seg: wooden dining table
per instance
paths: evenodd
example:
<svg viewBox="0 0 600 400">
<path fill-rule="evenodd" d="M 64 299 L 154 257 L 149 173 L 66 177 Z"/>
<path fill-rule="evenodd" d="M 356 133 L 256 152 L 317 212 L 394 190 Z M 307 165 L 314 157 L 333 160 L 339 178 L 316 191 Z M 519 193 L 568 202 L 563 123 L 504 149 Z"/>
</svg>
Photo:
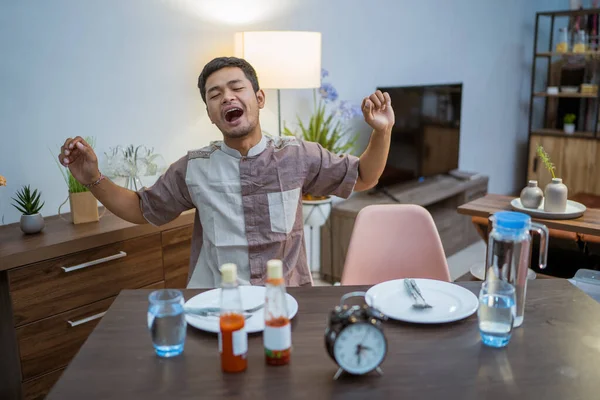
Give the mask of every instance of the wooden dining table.
<svg viewBox="0 0 600 400">
<path fill-rule="evenodd" d="M 452 324 L 423 325 L 386 321 L 383 328 L 388 342 L 388 353 L 382 365 L 383 376 L 373 373 L 363 376 L 342 375 L 338 380 L 332 380 L 337 368 L 326 352 L 324 342 L 327 315 L 345 293 L 357 290 L 368 290 L 368 286 L 309 287 L 289 288 L 288 292 L 298 300 L 299 310 L 293 321 L 293 352 L 290 365 L 279 367 L 265 366 L 261 334 L 249 335 L 248 371 L 238 374 L 221 373 L 217 336 L 188 326 L 184 354 L 166 360 L 155 356 L 147 326 L 148 290 L 123 290 L 48 395 L 47 400 L 140 399 L 261 399 L 265 398 L 310 400 L 335 398 L 352 399 L 500 399 L 597 399 L 600 394 L 600 305 L 566 280 L 531 280 L 528 285 L 524 325 L 516 329 L 508 346 L 501 349 L 486 347 L 481 343 L 476 314 Z M 462 286 L 478 294 L 480 282 L 460 282 Z M 184 297 L 188 299 L 202 291 L 184 289 Z"/>
</svg>

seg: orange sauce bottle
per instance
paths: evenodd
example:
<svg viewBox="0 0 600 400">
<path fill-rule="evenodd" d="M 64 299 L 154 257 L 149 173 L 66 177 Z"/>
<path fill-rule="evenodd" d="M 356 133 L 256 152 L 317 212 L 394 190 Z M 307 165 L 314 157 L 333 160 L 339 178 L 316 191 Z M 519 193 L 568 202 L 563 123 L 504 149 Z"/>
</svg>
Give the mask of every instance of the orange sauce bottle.
<svg viewBox="0 0 600 400">
<path fill-rule="evenodd" d="M 221 358 L 221 364 L 223 372 L 233 373 L 242 372 L 247 369 L 247 358 L 248 344 L 240 292 L 237 282 L 237 268 L 235 264 L 226 264 L 221 267 L 222 278 L 221 301 L 221 313 L 219 323 L 220 328 L 219 337 L 219 350 Z"/>
<path fill-rule="evenodd" d="M 266 294 L 264 311 L 265 315 L 265 329 L 263 333 L 263 339 L 265 351 L 265 359 L 267 364 L 276 366 L 289 364 L 291 355 L 291 324 L 288 316 L 285 283 L 282 275 L 282 262 L 279 260 L 270 260 L 267 264 Z"/>
</svg>

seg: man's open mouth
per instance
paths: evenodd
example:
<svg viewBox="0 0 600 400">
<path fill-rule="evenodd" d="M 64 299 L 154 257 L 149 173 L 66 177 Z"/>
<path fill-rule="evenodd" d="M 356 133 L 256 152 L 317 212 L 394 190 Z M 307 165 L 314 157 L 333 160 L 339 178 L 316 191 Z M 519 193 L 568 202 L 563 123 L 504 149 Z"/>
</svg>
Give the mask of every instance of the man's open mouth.
<svg viewBox="0 0 600 400">
<path fill-rule="evenodd" d="M 240 108 L 234 108 L 227 110 L 225 113 L 225 120 L 228 122 L 234 122 L 240 118 L 243 114 L 243 110 Z"/>
</svg>

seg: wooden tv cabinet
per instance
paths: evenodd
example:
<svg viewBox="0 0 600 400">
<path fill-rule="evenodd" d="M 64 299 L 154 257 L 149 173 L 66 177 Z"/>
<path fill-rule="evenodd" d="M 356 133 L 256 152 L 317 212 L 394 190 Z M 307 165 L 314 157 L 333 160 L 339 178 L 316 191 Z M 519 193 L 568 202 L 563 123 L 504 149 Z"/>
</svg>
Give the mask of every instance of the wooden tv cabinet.
<svg viewBox="0 0 600 400">
<path fill-rule="evenodd" d="M 425 207 L 432 215 L 440 236 L 447 258 L 480 239 L 478 234 L 471 222 L 470 218 L 457 213 L 457 208 L 461 205 L 486 195 L 488 187 L 488 177 L 480 175 L 475 175 L 469 180 L 461 180 L 449 175 L 440 175 L 426 179 L 421 182 L 413 182 L 387 187 L 387 194 L 380 191 L 362 192 L 334 205 L 328 221 L 321 229 L 321 276 L 323 280 L 333 283 L 341 280 L 346 255 L 356 216 L 366 206 L 378 204 L 398 204 L 389 195 L 393 196 L 401 204 L 416 204 Z"/>
</svg>

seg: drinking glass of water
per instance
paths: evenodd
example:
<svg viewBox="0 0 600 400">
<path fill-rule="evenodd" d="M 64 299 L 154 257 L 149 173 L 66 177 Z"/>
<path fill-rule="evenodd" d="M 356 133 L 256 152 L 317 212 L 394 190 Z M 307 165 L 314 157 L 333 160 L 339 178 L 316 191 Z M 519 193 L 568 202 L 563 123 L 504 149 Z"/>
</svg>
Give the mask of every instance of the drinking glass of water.
<svg viewBox="0 0 600 400">
<path fill-rule="evenodd" d="M 149 296 L 148 324 L 153 344 L 157 355 L 161 357 L 172 357 L 183 353 L 186 334 L 186 323 L 184 309 L 184 300 L 181 291 L 173 289 L 162 289 L 152 292 Z"/>
<path fill-rule="evenodd" d="M 514 286 L 505 281 L 499 280 L 491 280 L 483 283 L 481 289 L 479 297 L 478 320 L 481 337 L 484 344 L 493 347 L 505 347 L 509 342 L 511 337 L 516 311 L 516 303 L 515 290 Z"/>
</svg>

